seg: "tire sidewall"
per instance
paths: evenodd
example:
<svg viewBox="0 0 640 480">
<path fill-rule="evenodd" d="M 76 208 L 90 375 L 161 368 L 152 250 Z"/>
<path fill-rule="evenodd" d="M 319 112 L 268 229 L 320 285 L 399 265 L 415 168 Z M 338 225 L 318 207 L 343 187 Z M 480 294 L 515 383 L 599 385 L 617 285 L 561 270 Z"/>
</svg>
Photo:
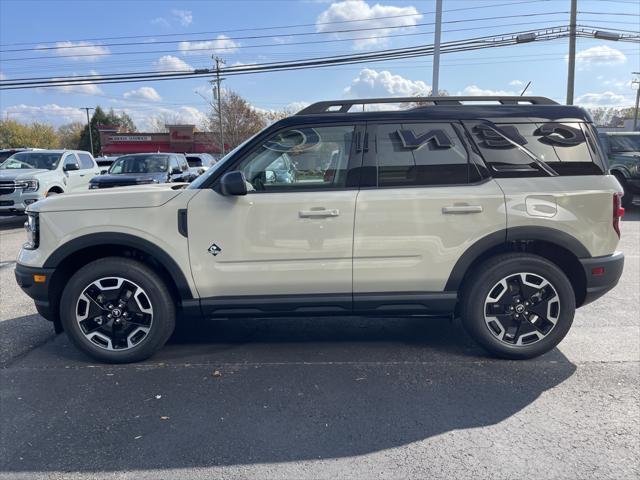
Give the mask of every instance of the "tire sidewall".
<svg viewBox="0 0 640 480">
<path fill-rule="evenodd" d="M 542 257 L 527 254 L 522 257 L 512 256 L 502 262 L 493 265 L 473 277 L 470 283 L 471 287 L 466 293 L 463 321 L 464 325 L 472 336 L 479 344 L 492 353 L 505 358 L 518 359 L 524 359 L 538 356 L 551 350 L 566 336 L 572 324 L 575 312 L 575 295 L 571 284 L 564 273 L 556 266 Z M 551 283 L 560 298 L 560 314 L 557 322 L 551 332 L 541 340 L 529 345 L 516 346 L 507 344 L 497 339 L 491 332 L 484 319 L 485 301 L 491 289 L 503 278 L 518 273 L 530 273 L 542 276 Z"/>
<path fill-rule="evenodd" d="M 66 286 L 62 296 L 60 309 L 61 319 L 64 329 L 74 344 L 85 353 L 98 360 L 110 363 L 128 363 L 143 360 L 149 357 L 164 345 L 173 331 L 175 324 L 175 308 L 172 300 L 162 280 L 154 272 L 138 262 L 126 259 L 117 259 L 113 258 L 95 261 L 83 267 L 74 274 Z M 124 278 L 133 282 L 145 291 L 153 308 L 153 322 L 150 330 L 142 341 L 138 345 L 123 351 L 108 351 L 95 345 L 84 336 L 76 319 L 76 309 L 79 296 L 86 287 L 98 279 L 111 276 Z"/>
</svg>

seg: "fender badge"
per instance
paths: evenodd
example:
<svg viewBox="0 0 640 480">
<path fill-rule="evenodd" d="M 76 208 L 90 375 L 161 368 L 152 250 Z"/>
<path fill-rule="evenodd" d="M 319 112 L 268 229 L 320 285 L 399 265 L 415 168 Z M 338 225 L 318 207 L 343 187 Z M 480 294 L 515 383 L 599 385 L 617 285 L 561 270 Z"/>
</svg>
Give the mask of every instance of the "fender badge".
<svg viewBox="0 0 640 480">
<path fill-rule="evenodd" d="M 221 248 L 217 245 L 214 243 L 208 248 L 208 252 L 214 256 L 216 256 L 221 252 Z"/>
</svg>

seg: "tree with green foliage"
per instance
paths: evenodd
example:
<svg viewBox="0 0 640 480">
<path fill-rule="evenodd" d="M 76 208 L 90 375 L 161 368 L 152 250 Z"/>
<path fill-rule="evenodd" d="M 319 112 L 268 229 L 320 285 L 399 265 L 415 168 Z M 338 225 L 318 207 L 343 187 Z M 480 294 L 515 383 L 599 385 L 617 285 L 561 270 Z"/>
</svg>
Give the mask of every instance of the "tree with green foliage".
<svg viewBox="0 0 640 480">
<path fill-rule="evenodd" d="M 100 106 L 97 106 L 90 121 L 93 143 L 93 154 L 98 155 L 101 151 L 101 147 L 98 126 L 106 125 L 111 126 L 117 126 L 119 132 L 136 132 L 137 130 L 133 121 L 129 115 L 124 112 L 118 114 L 111 108 L 107 114 Z M 85 126 L 80 134 L 79 145 L 79 149 L 90 151 L 90 138 L 87 125 Z"/>
</svg>

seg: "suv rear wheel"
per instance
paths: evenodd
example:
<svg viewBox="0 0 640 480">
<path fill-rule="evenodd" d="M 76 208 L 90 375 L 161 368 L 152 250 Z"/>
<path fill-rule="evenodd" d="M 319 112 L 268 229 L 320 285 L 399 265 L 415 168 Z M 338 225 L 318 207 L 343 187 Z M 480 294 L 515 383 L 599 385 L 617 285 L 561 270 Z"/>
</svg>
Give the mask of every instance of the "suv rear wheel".
<svg viewBox="0 0 640 480">
<path fill-rule="evenodd" d="M 566 335 L 572 323 L 575 311 L 575 297 L 573 289 L 565 274 L 553 263 L 542 257 L 524 253 L 500 254 L 482 263 L 468 281 L 462 302 L 463 307 L 462 316 L 464 326 L 472 337 L 489 352 L 502 358 L 521 359 L 536 357 L 554 348 Z"/>
<path fill-rule="evenodd" d="M 61 299 L 61 319 L 65 330 L 75 345 L 88 355 L 102 362 L 124 363 L 144 360 L 154 354 L 169 338 L 175 327 L 175 305 L 166 285 L 156 273 L 138 261 L 117 257 L 110 257 L 91 262 L 76 272 L 68 282 Z"/>
</svg>

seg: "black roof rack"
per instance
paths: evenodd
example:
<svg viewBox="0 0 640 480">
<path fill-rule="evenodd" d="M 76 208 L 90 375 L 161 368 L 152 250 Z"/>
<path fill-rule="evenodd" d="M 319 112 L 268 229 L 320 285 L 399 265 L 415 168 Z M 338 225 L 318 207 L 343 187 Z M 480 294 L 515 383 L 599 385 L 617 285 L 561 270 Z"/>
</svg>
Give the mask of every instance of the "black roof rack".
<svg viewBox="0 0 640 480">
<path fill-rule="evenodd" d="M 418 103 L 417 109 L 430 104 L 438 106 L 461 106 L 467 103 L 482 102 L 494 102 L 503 105 L 520 105 L 524 104 L 537 105 L 557 105 L 557 102 L 545 97 L 528 96 L 440 96 L 438 97 L 407 97 L 385 98 L 362 99 L 323 101 L 312 104 L 297 113 L 296 115 L 301 115 L 331 113 L 346 113 L 355 105 L 380 104 L 407 103 Z"/>
</svg>

